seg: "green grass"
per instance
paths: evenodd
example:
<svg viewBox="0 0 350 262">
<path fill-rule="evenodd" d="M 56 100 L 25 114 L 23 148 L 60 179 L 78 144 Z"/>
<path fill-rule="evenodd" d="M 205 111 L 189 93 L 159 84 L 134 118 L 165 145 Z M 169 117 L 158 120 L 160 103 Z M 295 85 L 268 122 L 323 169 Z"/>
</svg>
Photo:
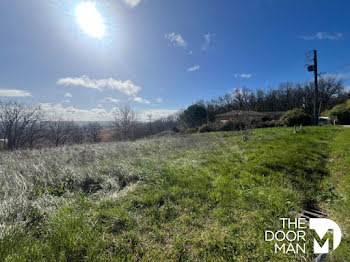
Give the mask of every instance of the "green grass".
<svg viewBox="0 0 350 262">
<path fill-rule="evenodd" d="M 55 171 L 60 179 L 43 179 L 36 177 L 28 193 L 29 202 L 40 203 L 41 199 L 50 199 L 47 209 L 25 208 L 25 226 L 14 219 L 10 209 L 3 219 L 6 226 L 12 225 L 14 229 L 7 232 L 0 242 L 0 261 L 210 261 L 303 261 L 314 257 L 310 249 L 307 255 L 285 255 L 272 253 L 272 244 L 264 242 L 264 231 L 270 229 L 280 229 L 279 217 L 292 217 L 291 211 L 298 212 L 306 206 L 320 206 L 328 209 L 332 219 L 340 223 L 346 234 L 341 246 L 331 257 L 337 261 L 345 261 L 349 251 L 349 209 L 350 131 L 335 127 L 314 127 L 305 129 L 303 133 L 294 134 L 290 128 L 257 129 L 247 142 L 243 142 L 239 132 L 221 132 L 149 139 L 134 143 L 104 144 L 98 146 L 66 148 L 59 152 L 53 150 L 45 153 L 56 156 L 61 169 Z M 32 166 L 44 157 L 39 152 L 29 153 L 27 170 L 33 170 Z M 48 157 L 40 166 L 48 167 L 52 160 Z M 87 156 L 82 157 L 80 152 L 86 152 Z M 67 162 L 73 156 L 75 161 Z M 24 174 L 24 170 L 16 170 Z"/>
<path fill-rule="evenodd" d="M 332 146 L 332 153 L 328 164 L 331 175 L 326 179 L 326 183 L 332 185 L 332 193 L 336 196 L 324 202 L 323 206 L 327 209 L 331 216 L 338 223 L 342 230 L 342 242 L 338 249 L 328 257 L 328 261 L 337 262 L 347 261 L 350 257 L 350 138 L 350 129 L 344 129 L 342 133 L 334 139 Z"/>
</svg>

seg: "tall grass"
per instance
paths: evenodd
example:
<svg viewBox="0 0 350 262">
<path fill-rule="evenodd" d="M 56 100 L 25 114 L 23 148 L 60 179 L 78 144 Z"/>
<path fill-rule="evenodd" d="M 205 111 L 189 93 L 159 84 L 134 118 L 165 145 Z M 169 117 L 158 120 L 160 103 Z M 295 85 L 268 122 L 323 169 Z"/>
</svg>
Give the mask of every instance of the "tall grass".
<svg viewBox="0 0 350 262">
<path fill-rule="evenodd" d="M 2 192 L 1 199 L 1 222 L 7 230 L 0 242 L 0 260 L 15 261 L 155 261 L 301 261 L 312 258 L 312 254 L 287 256 L 270 252 L 272 246 L 264 241 L 264 229 L 279 229 L 279 217 L 291 217 L 291 211 L 297 212 L 308 205 L 315 205 L 335 197 L 331 192 L 332 182 L 327 180 L 332 169 L 328 165 L 333 148 L 332 141 L 342 132 L 339 128 L 327 127 L 305 128 L 303 133 L 293 134 L 293 130 L 286 128 L 260 129 L 254 131 L 248 142 L 243 142 L 239 133 L 223 132 L 170 137 L 157 137 L 134 142 L 79 146 L 37 151 L 23 151 L 1 154 L 0 159 L 8 160 L 0 167 Z"/>
<path fill-rule="evenodd" d="M 33 214 L 44 216 L 47 212 L 51 212 L 59 206 L 69 203 L 69 199 L 78 191 L 98 198 L 110 193 L 115 193 L 137 182 L 141 179 L 140 171 L 133 167 L 134 161 L 138 156 L 147 155 L 154 152 L 159 148 L 163 151 L 170 150 L 174 147 L 180 148 L 194 145 L 195 141 L 186 137 L 176 138 L 166 137 L 153 141 L 147 139 L 136 142 L 114 143 L 105 143 L 94 145 L 86 145 L 27 151 L 0 152 L 0 230 L 0 236 L 4 229 L 15 222 L 22 223 L 28 222 Z"/>
<path fill-rule="evenodd" d="M 323 182 L 333 186 L 328 188 L 333 197 L 323 202 L 322 206 L 327 210 L 334 220 L 336 220 L 342 230 L 342 241 L 340 246 L 329 256 L 327 261 L 340 262 L 349 260 L 350 256 L 350 138 L 350 129 L 344 128 L 340 135 L 335 138 L 331 146 L 332 147 L 332 151 L 328 165 L 331 175 Z"/>
</svg>

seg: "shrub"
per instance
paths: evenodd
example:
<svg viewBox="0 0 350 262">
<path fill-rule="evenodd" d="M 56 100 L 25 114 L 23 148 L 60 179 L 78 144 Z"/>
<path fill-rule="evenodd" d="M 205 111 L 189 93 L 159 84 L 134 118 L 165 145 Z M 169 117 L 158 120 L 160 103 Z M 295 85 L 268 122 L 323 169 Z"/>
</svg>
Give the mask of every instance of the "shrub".
<svg viewBox="0 0 350 262">
<path fill-rule="evenodd" d="M 334 107 L 330 110 L 325 112 L 324 114 L 331 117 L 336 117 L 338 121 L 339 124 L 350 124 L 350 101 L 349 99 L 346 103 L 338 105 Z"/>
<path fill-rule="evenodd" d="M 197 133 L 198 132 L 198 128 L 188 128 L 188 130 L 187 128 L 185 132 L 190 134 Z"/>
<path fill-rule="evenodd" d="M 212 132 L 216 130 L 210 126 L 211 125 L 205 124 L 203 125 L 198 128 L 198 132 L 201 133 Z"/>
<path fill-rule="evenodd" d="M 266 121 L 260 122 L 255 126 L 258 128 L 263 128 L 276 127 L 283 126 L 283 123 L 282 125 L 281 121 L 276 120 L 272 120 L 270 121 Z"/>
<path fill-rule="evenodd" d="M 206 108 L 203 105 L 195 104 L 190 106 L 180 115 L 180 119 L 189 127 L 197 127 L 203 124 L 207 121 L 207 112 Z"/>
<path fill-rule="evenodd" d="M 244 128 L 245 124 L 244 121 L 238 120 L 232 120 L 227 122 L 219 129 L 222 131 L 230 131 L 241 130 L 239 129 Z"/>
<path fill-rule="evenodd" d="M 281 118 L 281 123 L 286 126 L 292 126 L 301 124 L 306 125 L 310 124 L 311 123 L 311 119 L 309 115 L 305 113 L 303 109 L 299 108 L 295 108 L 295 109 L 287 111 Z"/>
</svg>

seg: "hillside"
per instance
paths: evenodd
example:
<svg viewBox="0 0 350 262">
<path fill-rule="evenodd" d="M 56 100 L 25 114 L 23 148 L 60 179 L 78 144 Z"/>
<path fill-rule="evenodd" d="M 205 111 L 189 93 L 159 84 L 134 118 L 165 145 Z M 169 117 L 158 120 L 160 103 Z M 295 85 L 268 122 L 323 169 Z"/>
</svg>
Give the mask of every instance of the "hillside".
<svg viewBox="0 0 350 262">
<path fill-rule="evenodd" d="M 135 142 L 109 143 L 28 151 L 5 152 L 0 154 L 0 223 L 3 229 L 0 244 L 0 261 L 213 261 L 305 261 L 314 257 L 312 253 L 295 255 L 273 254 L 272 244 L 264 242 L 264 230 L 279 228 L 279 217 L 292 217 L 293 212 L 299 212 L 307 206 L 327 211 L 328 216 L 339 224 L 343 231 L 343 240 L 338 249 L 329 257 L 330 261 L 345 261 L 350 255 L 350 208 L 348 199 L 350 195 L 350 130 L 338 127 L 308 127 L 301 133 L 293 134 L 292 128 L 255 129 L 248 142 L 243 142 L 239 132 L 224 132 L 156 137 Z"/>
</svg>

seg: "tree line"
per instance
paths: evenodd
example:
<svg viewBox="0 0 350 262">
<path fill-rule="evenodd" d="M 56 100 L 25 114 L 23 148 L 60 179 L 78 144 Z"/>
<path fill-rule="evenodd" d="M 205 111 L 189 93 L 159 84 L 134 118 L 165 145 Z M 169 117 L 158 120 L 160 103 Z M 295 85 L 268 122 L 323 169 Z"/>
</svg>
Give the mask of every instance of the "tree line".
<svg viewBox="0 0 350 262">
<path fill-rule="evenodd" d="M 140 121 L 139 116 L 135 109 L 127 104 L 117 106 L 113 114 L 113 118 L 114 136 L 115 140 L 122 141 L 128 140 L 137 139 L 150 136 L 169 130 L 177 131 L 177 128 L 179 120 L 179 114 L 173 114 L 166 117 L 160 118 L 153 120 L 153 117 L 150 113 L 148 116 L 148 121 Z"/>
<path fill-rule="evenodd" d="M 80 143 L 90 142 L 95 143 L 101 141 L 101 136 L 100 132 L 103 127 L 98 123 L 90 123 L 85 126 L 81 126 L 73 121 L 68 121 L 56 116 L 47 116 L 40 106 L 31 106 L 16 102 L 0 102 L 0 135 L 2 148 L 9 150 L 23 148 L 32 148 L 46 146 L 59 146 L 69 143 L 82 144 Z"/>
<path fill-rule="evenodd" d="M 280 84 L 277 88 L 273 88 L 266 91 L 262 89 L 258 89 L 254 92 L 247 88 L 234 89 L 233 91 L 207 101 L 201 100 L 197 102 L 181 113 L 180 118 L 185 126 L 192 127 L 198 126 L 206 122 L 214 122 L 216 115 L 228 112 L 234 110 L 248 110 L 260 112 L 267 112 L 286 111 L 298 108 L 302 108 L 307 115 L 312 115 L 314 108 L 314 83 L 310 81 L 302 83 L 287 82 Z M 332 77 L 324 77 L 319 79 L 320 113 L 333 107 L 338 104 L 343 103 L 348 97 L 342 80 L 339 80 Z"/>
<path fill-rule="evenodd" d="M 8 102 L 0 102 L 0 149 L 5 149 L 10 150 L 24 148 L 30 149 L 34 148 L 55 146 L 56 147 L 69 144 L 97 143 L 102 141 L 103 130 L 107 128 L 113 133 L 110 140 L 121 141 L 136 139 L 156 134 L 163 131 L 175 128 L 177 124 L 177 116 L 174 115 L 148 122 L 141 122 L 137 113 L 130 105 L 121 105 L 115 108 L 113 115 L 113 121 L 107 122 L 104 126 L 99 122 L 93 122 L 83 125 L 76 122 L 64 119 L 59 116 L 53 116 L 48 114 L 38 106 L 32 106 L 12 101 Z"/>
<path fill-rule="evenodd" d="M 164 118 L 153 120 L 150 114 L 148 121 L 141 122 L 134 108 L 129 105 L 120 105 L 113 111 L 113 120 L 109 126 L 112 133 L 112 140 L 122 141 L 136 139 L 154 135 L 167 130 L 177 131 L 201 126 L 206 123 L 215 122 L 216 115 L 234 110 L 248 110 L 262 112 L 285 111 L 297 108 L 302 109 L 307 115 L 312 115 L 314 106 L 314 86 L 313 82 L 296 83 L 287 82 L 280 84 L 278 88 L 266 90 L 259 89 L 254 92 L 246 88 L 236 89 L 216 98 L 206 101 L 202 100 L 177 113 Z M 31 106 L 15 102 L 0 102 L 0 147 L 7 149 L 32 148 L 47 146 L 58 146 L 68 144 L 94 143 L 101 142 L 103 127 L 100 123 L 92 122 L 87 125 L 82 126 L 73 121 L 68 121 L 56 116 L 49 116 L 38 106 Z M 320 106 L 321 111 L 328 110 L 338 104 L 344 103 L 348 97 L 342 80 L 338 80 L 331 77 L 324 77 L 319 80 Z"/>
</svg>

